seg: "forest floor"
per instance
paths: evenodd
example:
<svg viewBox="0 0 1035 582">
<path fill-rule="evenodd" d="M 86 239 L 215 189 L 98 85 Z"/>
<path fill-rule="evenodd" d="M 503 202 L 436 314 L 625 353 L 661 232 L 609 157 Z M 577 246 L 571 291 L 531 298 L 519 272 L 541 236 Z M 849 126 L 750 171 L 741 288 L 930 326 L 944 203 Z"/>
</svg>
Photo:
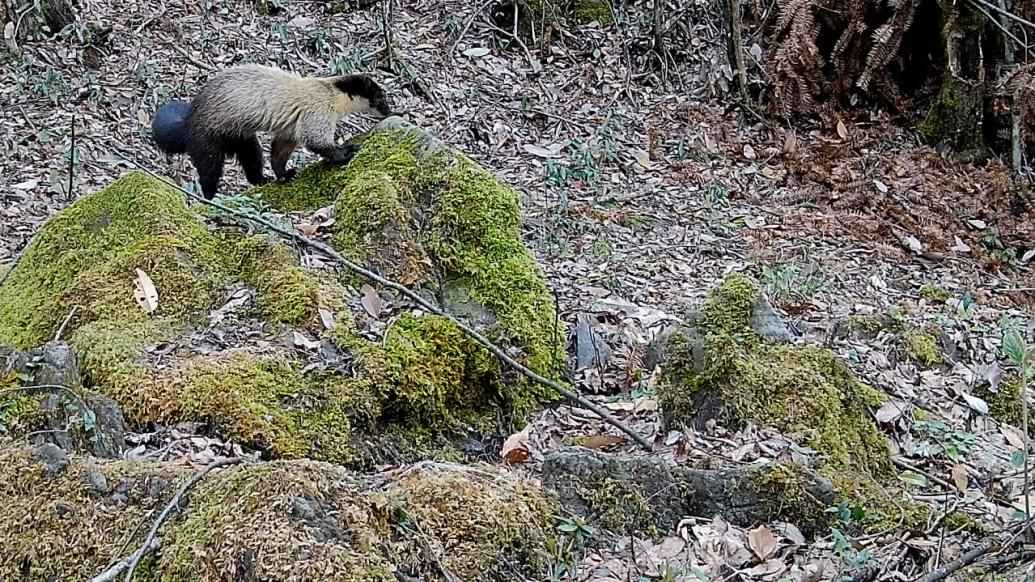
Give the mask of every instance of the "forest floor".
<svg viewBox="0 0 1035 582">
<path fill-rule="evenodd" d="M 634 374 L 644 347 L 661 326 L 696 306 L 724 274 L 740 270 L 755 276 L 807 342 L 831 345 L 869 382 L 884 391 L 902 412 L 881 417 L 904 471 L 900 490 L 935 508 L 934 516 L 959 508 L 996 531 L 1010 527 L 1024 507 L 1022 473 L 1014 466 L 1018 429 L 994 422 L 971 393 L 981 383 L 996 385 L 1007 364 L 1000 348 L 1004 327 L 1033 324 L 1035 214 L 1018 212 L 1007 169 L 996 160 L 980 168 L 946 159 L 881 114 L 795 127 L 759 122 L 726 104 L 716 47 L 704 43 L 684 68 L 667 70 L 667 84 L 622 45 L 630 41 L 618 28 L 589 24 L 557 34 L 545 47 L 505 47 L 485 17 L 470 20 L 477 3 L 418 0 L 394 15 L 394 74 L 377 71 L 408 118 L 471 156 L 523 191 L 526 241 L 543 266 L 569 328 L 584 316 L 615 352 L 606 366 L 577 373 L 583 394 L 626 395 L 622 400 L 600 399 L 645 434 L 659 429 L 649 381 Z M 63 38 L 26 42 L 0 69 L 0 264 L 10 262 L 44 221 L 79 196 L 107 185 L 129 166 L 117 160 L 122 155 L 187 185 L 196 177 L 187 159 L 167 160 L 147 138 L 151 113 L 169 97 L 188 98 L 209 71 L 246 61 L 276 64 L 310 74 L 373 70 L 387 58 L 378 8 L 330 14 L 323 3 L 287 1 L 279 13 L 263 17 L 252 2 L 132 1 L 83 0 L 79 28 Z M 711 579 L 802 579 L 822 566 L 822 580 L 878 565 L 883 579 L 909 579 L 957 557 L 976 541 L 933 520 L 927 528 L 858 538 L 847 548 L 833 537 L 804 542 L 783 525 L 779 552 L 760 562 L 748 549 L 757 536 L 707 516 L 697 516 L 659 540 L 622 539 L 581 559 L 580 579 L 624 580 L 703 572 Z M 833 323 L 848 315 L 893 313 L 918 326 L 939 324 L 956 346 L 953 363 L 923 367 L 898 356 L 898 344 L 884 333 L 871 340 L 834 340 Z M 665 434 L 663 456 L 690 466 L 704 458 L 754 463 L 772 456 L 777 437 L 752 426 L 738 432 L 715 427 L 705 435 L 689 429 Z M 608 429 L 584 411 L 564 407 L 543 413 L 532 426 L 526 472 L 567 437 L 608 433 Z M 223 190 L 236 193 L 245 186 L 242 174 L 229 164 Z M 74 188 L 67 189 L 72 118 L 76 127 Z M 92 45 L 76 35 L 95 31 L 94 22 L 112 31 Z M 916 423 L 911 408 L 932 412 L 937 422 Z M 354 133 L 370 125 L 359 117 L 344 124 Z"/>
</svg>

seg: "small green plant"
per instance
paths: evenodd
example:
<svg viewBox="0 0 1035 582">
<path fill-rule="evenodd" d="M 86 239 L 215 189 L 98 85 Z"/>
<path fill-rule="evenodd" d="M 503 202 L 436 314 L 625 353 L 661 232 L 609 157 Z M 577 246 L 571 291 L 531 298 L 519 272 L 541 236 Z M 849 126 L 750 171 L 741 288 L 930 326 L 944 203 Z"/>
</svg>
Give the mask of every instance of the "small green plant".
<svg viewBox="0 0 1035 582">
<path fill-rule="evenodd" d="M 352 73 L 364 69 L 364 54 L 362 50 L 354 49 L 345 56 L 335 56 L 330 59 L 330 68 L 333 74 L 338 75 L 343 75 Z"/>
<path fill-rule="evenodd" d="M 270 26 L 271 34 L 282 43 L 289 43 L 292 37 L 291 33 L 284 24 L 277 22 L 273 22 Z"/>
<path fill-rule="evenodd" d="M 717 183 L 712 183 L 708 188 L 705 194 L 705 201 L 710 205 L 716 205 L 725 207 L 729 205 L 729 196 L 728 191 L 725 186 Z"/>
<path fill-rule="evenodd" d="M 63 93 L 67 91 L 68 85 L 61 72 L 51 67 L 47 67 L 45 72 L 33 86 L 33 92 L 40 96 L 47 98 L 54 104 L 58 104 Z"/>
<path fill-rule="evenodd" d="M 1035 346 L 1030 345 L 1019 329 L 1021 327 L 1015 322 L 1009 321 L 1003 339 L 1003 351 L 1011 363 L 1018 368 L 1018 372 L 1021 385 L 1019 391 L 1022 408 L 1022 433 L 1024 437 L 1024 448 L 1023 455 L 1020 460 L 1024 470 L 1025 492 L 1029 491 L 1029 453 L 1029 416 L 1027 396 L 1027 388 L 1032 375 L 1032 363 L 1035 363 Z M 1024 519 L 1030 519 L 1031 513 L 1027 494 L 1025 497 Z"/>
<path fill-rule="evenodd" d="M 973 434 L 955 430 L 945 422 L 940 420 L 915 421 L 912 427 L 922 439 L 916 446 L 916 454 L 930 458 L 936 458 L 942 455 L 956 463 L 961 462 L 972 449 L 977 439 Z"/>
<path fill-rule="evenodd" d="M 454 16 L 447 16 L 442 23 L 442 29 L 449 34 L 453 34 L 457 33 L 460 29 L 460 20 Z"/>
<path fill-rule="evenodd" d="M 549 581 L 554 582 L 559 582 L 566 579 L 578 579 L 579 561 L 587 542 L 596 536 L 596 530 L 581 517 L 576 516 L 572 518 L 562 518 L 557 528 L 559 534 L 553 548 L 554 562 L 550 570 Z"/>
<path fill-rule="evenodd" d="M 134 78 L 139 82 L 149 86 L 153 85 L 157 76 L 156 68 L 151 64 L 139 61 L 133 65 L 132 72 Z"/>
<path fill-rule="evenodd" d="M 306 36 L 306 48 L 309 53 L 317 57 L 326 58 L 330 56 L 332 49 L 332 41 L 333 37 L 330 31 L 323 29 L 318 29 L 309 32 Z"/>
<path fill-rule="evenodd" d="M 761 266 L 761 278 L 768 294 L 780 303 L 804 303 L 821 293 L 827 290 L 828 286 L 825 276 L 822 271 L 810 264 L 803 267 L 796 262 L 789 262 Z"/>
</svg>

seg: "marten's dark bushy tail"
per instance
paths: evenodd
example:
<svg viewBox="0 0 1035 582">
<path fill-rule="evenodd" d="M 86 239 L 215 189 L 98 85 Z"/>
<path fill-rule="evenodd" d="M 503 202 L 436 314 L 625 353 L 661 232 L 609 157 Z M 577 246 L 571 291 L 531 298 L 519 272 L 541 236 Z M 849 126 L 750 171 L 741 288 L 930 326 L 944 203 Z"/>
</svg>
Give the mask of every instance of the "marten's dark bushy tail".
<svg viewBox="0 0 1035 582">
<path fill-rule="evenodd" d="M 190 103 L 182 100 L 172 100 L 156 111 L 151 126 L 153 139 L 160 150 L 168 154 L 181 154 L 185 152 L 187 147 L 187 118 L 192 108 Z"/>
</svg>

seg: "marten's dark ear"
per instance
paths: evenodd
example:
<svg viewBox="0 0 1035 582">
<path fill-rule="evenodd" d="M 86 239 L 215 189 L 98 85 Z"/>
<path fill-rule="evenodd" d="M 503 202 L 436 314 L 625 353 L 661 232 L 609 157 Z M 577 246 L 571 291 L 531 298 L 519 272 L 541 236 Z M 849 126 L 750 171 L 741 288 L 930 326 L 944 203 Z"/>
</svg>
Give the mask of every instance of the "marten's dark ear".
<svg viewBox="0 0 1035 582">
<path fill-rule="evenodd" d="M 368 101 L 371 109 L 378 112 L 382 115 L 387 116 L 391 114 L 391 104 L 385 91 L 372 78 L 361 75 L 349 75 L 338 78 L 334 84 L 338 90 L 354 98 L 362 98 Z"/>
</svg>

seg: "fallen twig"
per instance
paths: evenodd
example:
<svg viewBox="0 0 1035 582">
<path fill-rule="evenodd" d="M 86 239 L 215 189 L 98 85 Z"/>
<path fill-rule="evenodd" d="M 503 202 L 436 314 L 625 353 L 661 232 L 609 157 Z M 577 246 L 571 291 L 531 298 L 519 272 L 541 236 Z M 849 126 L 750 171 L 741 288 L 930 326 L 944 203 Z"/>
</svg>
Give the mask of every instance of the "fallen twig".
<svg viewBox="0 0 1035 582">
<path fill-rule="evenodd" d="M 486 0 L 477 7 L 474 11 L 467 19 L 460 33 L 449 50 L 447 54 L 450 58 L 470 28 L 473 23 L 482 12 L 494 0 Z"/>
<path fill-rule="evenodd" d="M 160 543 L 157 539 L 157 533 L 160 527 L 173 511 L 177 510 L 180 502 L 187 491 L 214 469 L 247 461 L 247 457 L 231 457 L 212 462 L 208 465 L 193 475 L 183 483 L 155 521 L 149 533 L 144 542 L 129 558 L 121 560 L 106 572 L 95 578 L 90 582 L 102 582 L 106 580 L 113 580 L 122 571 L 126 572 L 123 582 L 131 582 L 135 570 L 139 563 L 145 556 L 159 547 Z M 107 578 L 101 578 L 110 571 L 121 566 L 119 570 Z"/>
<path fill-rule="evenodd" d="M 590 410 L 604 421 L 626 434 L 647 451 L 653 451 L 653 444 L 641 435 L 613 417 L 607 410 L 557 382 L 535 372 L 506 354 L 503 350 L 470 326 L 430 302 L 404 285 L 383 277 L 347 259 L 328 244 L 310 238 L 294 230 L 289 231 L 266 220 L 228 207 L 214 200 L 209 200 L 188 191 L 129 158 L 125 152 L 121 152 L 124 160 L 187 196 L 191 199 L 218 209 L 230 215 L 261 225 L 275 233 L 319 251 L 354 273 L 370 281 L 396 291 L 429 312 L 449 320 L 467 335 L 493 354 L 505 364 L 529 379 L 556 392 Z"/>
<path fill-rule="evenodd" d="M 998 542 L 990 541 L 975 547 L 960 556 L 954 560 L 918 579 L 914 582 L 936 582 L 944 579 L 959 570 L 971 564 L 994 548 L 998 546 Z"/>
</svg>

